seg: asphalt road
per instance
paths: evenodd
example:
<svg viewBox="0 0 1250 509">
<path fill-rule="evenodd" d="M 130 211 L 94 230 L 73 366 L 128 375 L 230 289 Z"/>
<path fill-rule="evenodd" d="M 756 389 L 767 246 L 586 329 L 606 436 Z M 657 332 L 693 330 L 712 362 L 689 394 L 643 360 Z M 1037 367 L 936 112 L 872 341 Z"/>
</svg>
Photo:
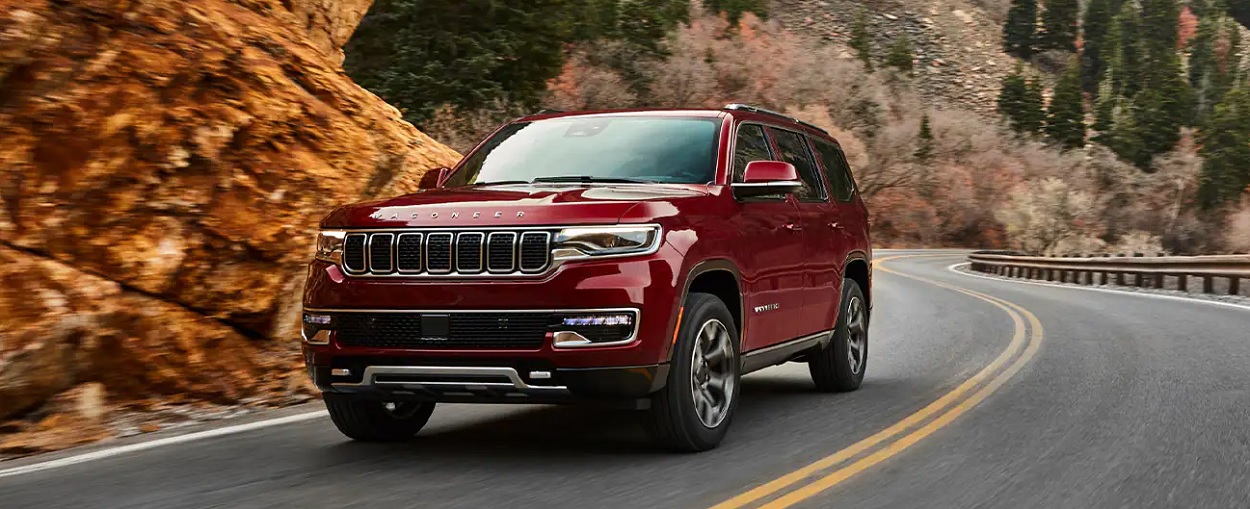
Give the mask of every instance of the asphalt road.
<svg viewBox="0 0 1250 509">
<path fill-rule="evenodd" d="M 961 255 L 890 259 L 876 276 L 877 294 L 867 377 L 861 391 L 835 395 L 815 394 L 804 365 L 788 364 L 751 375 L 744 380 L 743 397 L 729 437 L 719 450 L 693 455 L 676 455 L 654 450 L 626 413 L 555 407 L 441 406 L 416 442 L 389 446 L 349 443 L 323 418 L 156 448 L 49 470 L 0 478 L 0 508 L 33 508 L 520 507 L 565 508 L 711 507 L 844 450 L 949 395 L 1001 355 L 1012 354 L 1000 370 L 951 402 L 960 413 L 945 421 L 936 414 L 869 449 L 813 471 L 747 505 L 858 508 L 960 507 L 1063 508 L 1145 507 L 1250 508 L 1250 311 L 1199 302 L 995 281 L 948 271 Z M 996 383 L 1002 383 L 982 401 L 966 401 L 977 389 Z M 1002 307 L 954 286 L 1006 301 Z M 917 253 L 878 252 L 878 258 Z"/>
</svg>

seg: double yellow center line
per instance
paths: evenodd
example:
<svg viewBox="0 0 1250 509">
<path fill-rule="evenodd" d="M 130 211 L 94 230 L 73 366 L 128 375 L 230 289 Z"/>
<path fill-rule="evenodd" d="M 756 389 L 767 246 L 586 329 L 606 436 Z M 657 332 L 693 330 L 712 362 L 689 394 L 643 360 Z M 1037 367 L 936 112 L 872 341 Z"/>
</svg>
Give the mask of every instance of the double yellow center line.
<svg viewBox="0 0 1250 509">
<path fill-rule="evenodd" d="M 810 498 L 890 458 L 946 426 L 994 393 L 1035 356 L 1043 341 L 1043 328 L 1035 315 L 1017 304 L 958 286 L 897 272 L 881 266 L 882 262 L 895 259 L 937 255 L 904 255 L 880 259 L 874 262 L 876 270 L 927 283 L 974 297 L 1000 308 L 1010 316 L 1014 324 L 1014 332 L 1008 347 L 983 369 L 951 391 L 925 407 L 881 431 L 833 454 L 716 505 L 712 509 L 736 509 L 750 506 L 771 509 L 785 508 Z"/>
</svg>

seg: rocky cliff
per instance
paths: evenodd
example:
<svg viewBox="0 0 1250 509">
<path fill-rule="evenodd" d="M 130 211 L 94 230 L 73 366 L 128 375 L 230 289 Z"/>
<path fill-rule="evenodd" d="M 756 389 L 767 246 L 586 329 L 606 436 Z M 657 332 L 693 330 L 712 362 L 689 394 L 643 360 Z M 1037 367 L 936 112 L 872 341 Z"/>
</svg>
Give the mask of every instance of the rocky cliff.
<svg viewBox="0 0 1250 509">
<path fill-rule="evenodd" d="M 425 169 L 453 163 L 459 155 L 403 122 L 398 111 L 353 83 L 341 70 L 342 47 L 373 0 L 0 0 L 0 293 L 0 422 L 0 451 L 21 453 L 116 434 L 118 422 L 150 430 L 153 424 L 129 420 L 127 410 L 171 409 L 187 404 L 272 404 L 308 397 L 297 354 L 300 283 L 318 220 L 337 204 L 414 190 Z"/>
</svg>

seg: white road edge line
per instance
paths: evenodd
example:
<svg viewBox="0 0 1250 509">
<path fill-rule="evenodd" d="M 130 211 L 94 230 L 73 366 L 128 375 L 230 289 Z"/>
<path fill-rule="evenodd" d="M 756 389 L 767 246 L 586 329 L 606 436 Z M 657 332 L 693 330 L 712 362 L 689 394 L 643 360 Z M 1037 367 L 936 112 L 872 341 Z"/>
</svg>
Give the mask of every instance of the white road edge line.
<svg viewBox="0 0 1250 509">
<path fill-rule="evenodd" d="M 328 414 L 324 409 L 300 414 L 197 432 L 176 436 L 103 449 L 43 462 L 0 470 L 0 478 L 15 476 L 74 465 L 140 451 L 251 431 L 276 426 L 300 422 L 322 417 Z"/>
<path fill-rule="evenodd" d="M 1122 295 L 1129 295 L 1149 298 L 1207 304 L 1246 311 L 1250 311 L 1250 306 L 1239 304 L 1206 299 L 1173 295 L 1093 287 L 1059 284 L 1010 278 L 1002 278 L 957 270 L 957 267 L 971 264 L 965 261 L 948 266 L 947 270 L 960 275 L 1010 283 L 1025 284 L 1058 288 L 1089 291 Z"/>
</svg>

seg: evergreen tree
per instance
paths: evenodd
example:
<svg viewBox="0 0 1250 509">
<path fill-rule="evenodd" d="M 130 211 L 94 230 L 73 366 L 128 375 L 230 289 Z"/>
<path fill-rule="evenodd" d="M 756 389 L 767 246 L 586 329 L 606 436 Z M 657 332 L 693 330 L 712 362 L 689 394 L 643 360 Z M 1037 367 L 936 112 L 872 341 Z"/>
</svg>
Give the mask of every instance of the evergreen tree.
<svg viewBox="0 0 1250 509">
<path fill-rule="evenodd" d="M 1215 85 L 1219 71 L 1219 66 L 1217 60 L 1216 46 L 1219 38 L 1222 16 L 1208 15 L 1200 19 L 1198 28 L 1194 38 L 1190 41 L 1189 81 L 1196 94 L 1195 116 L 1200 120 L 1205 119 L 1212 106 L 1220 100 L 1218 89 Z"/>
<path fill-rule="evenodd" d="M 1013 130 L 1022 134 L 1038 134 L 1043 127 L 1045 116 L 1043 105 L 1042 85 L 1037 80 L 1029 80 L 1024 76 L 1022 67 L 1018 66 L 1014 72 L 1003 78 L 1000 95 L 998 99 L 998 112 Z"/>
<path fill-rule="evenodd" d="M 762 17 L 767 17 L 768 11 L 768 0 L 703 0 L 704 7 L 710 11 L 716 13 L 723 13 L 732 26 L 737 26 L 740 22 L 743 15 L 749 12 Z"/>
<path fill-rule="evenodd" d="M 1086 10 L 1082 26 L 1083 32 L 1083 46 L 1081 51 L 1082 77 L 1083 89 L 1094 96 L 1098 95 L 1100 86 L 1106 73 L 1106 64 L 1104 54 L 1107 36 L 1113 20 L 1114 0 L 1090 0 Z"/>
<path fill-rule="evenodd" d="M 1047 112 L 1047 120 L 1044 133 L 1052 142 L 1062 147 L 1072 149 L 1084 147 L 1086 141 L 1087 129 L 1085 121 L 1085 109 L 1082 88 L 1080 66 L 1074 59 L 1057 84 Z"/>
<path fill-rule="evenodd" d="M 1037 0 L 1012 0 L 1003 31 L 1004 51 L 1017 57 L 1027 59 L 1033 55 L 1037 32 L 1038 5 Z"/>
<path fill-rule="evenodd" d="M 1149 35 L 1141 39 L 1148 59 L 1156 63 L 1176 54 L 1179 44 L 1179 31 L 1180 7 L 1177 0 L 1140 0 L 1141 4 L 1140 10 L 1142 33 Z"/>
<path fill-rule="evenodd" d="M 1121 9 L 1108 33 L 1108 43 L 1103 46 L 1113 51 L 1115 56 L 1108 62 L 1108 70 L 1113 76 L 1113 85 L 1117 93 L 1130 98 L 1141 88 L 1140 75 L 1143 65 L 1142 33 L 1140 13 L 1134 1 L 1123 2 Z"/>
<path fill-rule="evenodd" d="M 905 34 L 897 38 L 890 48 L 884 61 L 884 65 L 896 68 L 909 74 L 913 69 L 913 56 L 912 47 L 909 39 Z"/>
<path fill-rule="evenodd" d="M 1238 87 L 1226 94 L 1222 101 L 1214 107 L 1209 121 L 1200 134 L 1201 150 L 1204 162 L 1199 181 L 1198 198 L 1204 208 L 1213 208 L 1228 203 L 1235 203 L 1250 184 L 1250 114 L 1250 89 L 1243 81 Z"/>
<path fill-rule="evenodd" d="M 922 115 L 918 135 L 918 145 L 914 155 L 915 160 L 922 163 L 927 163 L 932 160 L 934 152 L 934 138 L 931 127 L 930 115 L 926 112 Z"/>
<path fill-rule="evenodd" d="M 1075 51 L 1081 5 L 1080 0 L 1046 0 L 1041 16 L 1042 26 L 1037 45 L 1038 49 L 1047 50 Z"/>
<path fill-rule="evenodd" d="M 850 45 L 856 52 L 857 58 L 861 60 L 869 72 L 872 72 L 874 68 L 872 61 L 872 41 L 866 13 L 861 10 L 858 14 L 852 26 L 851 33 Z"/>
<path fill-rule="evenodd" d="M 404 111 L 404 118 L 419 125 L 444 103 L 463 109 L 478 109 L 500 100 L 530 108 L 536 107 L 545 93 L 547 82 L 563 70 L 566 43 L 604 38 L 618 39 L 637 49 L 635 55 L 662 55 L 661 42 L 677 24 L 688 21 L 691 0 L 460 0 L 452 2 L 436 2 L 425 0 L 376 0 L 345 48 L 345 70 L 355 81 Z"/>
</svg>

